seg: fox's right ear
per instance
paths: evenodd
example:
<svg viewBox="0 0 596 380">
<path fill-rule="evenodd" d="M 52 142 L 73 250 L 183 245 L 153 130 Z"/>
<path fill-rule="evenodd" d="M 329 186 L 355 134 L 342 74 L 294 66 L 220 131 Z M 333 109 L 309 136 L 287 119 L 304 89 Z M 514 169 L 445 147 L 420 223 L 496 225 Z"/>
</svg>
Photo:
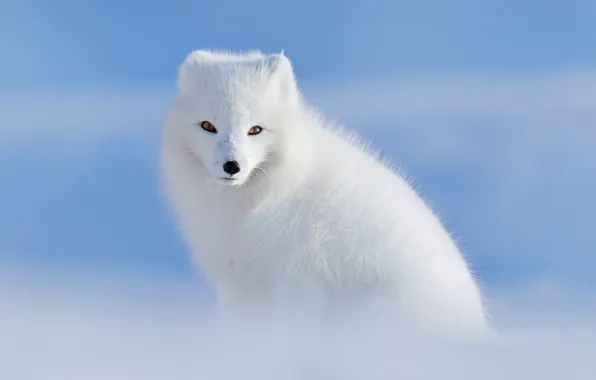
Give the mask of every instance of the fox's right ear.
<svg viewBox="0 0 596 380">
<path fill-rule="evenodd" d="M 196 85 L 199 78 L 197 77 L 198 71 L 198 66 L 202 63 L 209 60 L 213 56 L 211 52 L 207 50 L 195 50 L 187 55 L 179 69 L 178 74 L 177 84 L 179 92 L 183 93 L 187 92 Z"/>
</svg>

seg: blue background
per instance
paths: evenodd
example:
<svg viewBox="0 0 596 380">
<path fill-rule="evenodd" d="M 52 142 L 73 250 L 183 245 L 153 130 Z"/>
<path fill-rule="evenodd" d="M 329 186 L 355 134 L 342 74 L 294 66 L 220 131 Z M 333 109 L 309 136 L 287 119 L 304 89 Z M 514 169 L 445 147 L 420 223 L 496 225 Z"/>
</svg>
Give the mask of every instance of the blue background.
<svg viewBox="0 0 596 380">
<path fill-rule="evenodd" d="M 389 1 L 304 1 L 289 3 L 266 1 L 54 1 L 2 0 L 0 7 L 0 129 L 0 264 L 17 274 L 26 267 L 49 273 L 57 271 L 170 280 L 191 279 L 197 276 L 161 198 L 157 169 L 159 134 L 167 106 L 175 90 L 176 70 L 186 54 L 197 48 L 258 49 L 272 53 L 285 49 L 308 96 L 322 109 L 358 131 L 405 169 L 462 244 L 483 283 L 498 289 L 546 277 L 590 292 L 596 285 L 592 269 L 596 261 L 596 178 L 596 119 L 594 97 L 596 58 L 596 1 L 467 1 L 463 0 Z"/>
</svg>

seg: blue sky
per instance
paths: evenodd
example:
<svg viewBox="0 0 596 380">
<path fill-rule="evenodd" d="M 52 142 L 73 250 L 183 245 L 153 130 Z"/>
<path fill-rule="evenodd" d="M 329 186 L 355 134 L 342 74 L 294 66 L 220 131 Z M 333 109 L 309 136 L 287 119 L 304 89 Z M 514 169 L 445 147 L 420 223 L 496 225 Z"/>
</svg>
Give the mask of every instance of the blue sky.
<svg viewBox="0 0 596 380">
<path fill-rule="evenodd" d="M 596 59 L 590 36 L 594 35 L 593 17 L 596 11 L 596 5 L 590 0 L 577 0 L 565 2 L 529 0 L 522 2 L 511 0 L 342 1 L 336 0 L 321 2 L 310 0 L 288 3 L 260 0 L 250 2 L 209 0 L 205 1 L 176 0 L 132 1 L 125 3 L 114 0 L 81 1 L 3 0 L 0 31 L 5 65 L 0 81 L 16 87 L 57 86 L 106 83 L 123 84 L 171 83 L 172 70 L 189 50 L 200 47 L 259 48 L 269 51 L 285 49 L 293 58 L 300 76 L 304 78 L 337 78 L 394 73 L 420 73 L 480 70 L 533 72 L 537 70 L 591 65 Z"/>
<path fill-rule="evenodd" d="M 589 21 L 596 13 L 596 4 L 584 2 L 444 1 L 303 2 L 286 5 L 267 1 L 239 2 L 150 1 L 141 3 L 53 1 L 4 1 L 2 7 L 0 28 L 4 58 L 0 64 L 0 98 L 4 113 L 0 170 L 4 184 L 1 190 L 5 222 L 0 226 L 0 252 L 14 262 L 45 266 L 77 265 L 172 274 L 188 271 L 184 250 L 164 213 L 158 193 L 155 163 L 160 124 L 173 90 L 177 66 L 188 51 L 203 47 L 276 51 L 284 49 L 294 63 L 299 80 L 316 105 L 372 140 L 411 175 L 470 253 L 487 283 L 500 283 L 533 275 L 551 275 L 591 282 L 591 275 L 578 258 L 588 258 L 596 245 L 589 228 L 596 203 L 588 196 L 595 183 L 588 176 L 596 156 L 590 148 L 576 149 L 575 144 L 587 144 L 594 128 L 590 110 L 596 51 L 589 36 L 596 35 L 596 26 Z M 435 129 L 462 142 L 455 157 L 432 158 L 433 151 L 415 144 L 423 144 L 421 129 Z M 518 189 L 501 192 L 511 179 L 498 171 L 525 168 L 531 172 L 514 174 L 529 177 Z M 462 98 L 457 108 L 440 120 L 441 102 L 456 95 Z M 346 98 L 342 88 L 364 86 L 367 96 Z M 520 115 L 508 99 L 525 90 L 518 103 L 529 115 Z M 418 101 L 419 115 L 407 116 L 406 103 Z M 401 145 L 403 137 L 422 139 Z M 506 165 L 511 159 L 520 160 L 514 169 Z M 488 105 L 474 104 L 484 96 Z M 546 95 L 539 86 L 552 86 Z"/>
<path fill-rule="evenodd" d="M 466 1 L 462 0 L 392 1 L 304 1 L 289 3 L 262 1 L 65 1 L 1 0 L 0 7 L 0 161 L 0 272 L 18 295 L 29 279 L 55 285 L 55 278 L 70 278 L 76 289 L 90 278 L 103 277 L 103 284 L 124 281 L 118 292 L 132 289 L 124 279 L 163 284 L 192 283 L 197 279 L 185 248 L 165 210 L 158 187 L 156 167 L 160 128 L 174 88 L 177 67 L 188 52 L 196 48 L 261 49 L 268 52 L 284 50 L 293 62 L 301 85 L 312 102 L 368 139 L 411 176 L 424 197 L 430 201 L 469 255 L 480 277 L 490 290 L 538 288 L 567 289 L 565 295 L 592 294 L 596 288 L 593 270 L 596 254 L 596 176 L 596 51 L 592 36 L 596 36 L 596 3 L 592 1 Z"/>
</svg>

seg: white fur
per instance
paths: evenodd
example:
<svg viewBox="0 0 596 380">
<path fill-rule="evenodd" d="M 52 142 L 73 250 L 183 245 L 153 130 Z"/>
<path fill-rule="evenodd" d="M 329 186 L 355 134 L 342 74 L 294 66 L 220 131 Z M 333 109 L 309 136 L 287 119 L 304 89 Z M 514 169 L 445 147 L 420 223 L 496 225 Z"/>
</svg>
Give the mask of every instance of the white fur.
<svg viewBox="0 0 596 380">
<path fill-rule="evenodd" d="M 258 51 L 240 54 L 200 50 L 190 54 L 180 68 L 177 97 L 168 116 L 163 135 L 162 166 L 165 189 L 180 223 L 181 230 L 192 248 L 197 263 L 217 290 L 220 304 L 255 310 L 272 310 L 289 297 L 288 289 L 298 290 L 297 294 L 315 293 L 327 306 L 346 306 L 358 299 L 401 318 L 413 320 L 428 328 L 437 327 L 460 331 L 477 332 L 487 330 L 487 322 L 479 289 L 456 245 L 435 215 L 407 182 L 366 148 L 355 135 L 329 125 L 310 109 L 299 92 L 290 61 L 282 54 L 264 55 Z M 224 180 L 223 162 L 233 159 L 240 163 L 241 170 L 235 182 Z M 206 132 L 199 125 L 204 120 L 210 121 L 218 130 L 217 134 Z M 265 128 L 261 135 L 249 136 L 247 132 L 255 124 Z"/>
</svg>

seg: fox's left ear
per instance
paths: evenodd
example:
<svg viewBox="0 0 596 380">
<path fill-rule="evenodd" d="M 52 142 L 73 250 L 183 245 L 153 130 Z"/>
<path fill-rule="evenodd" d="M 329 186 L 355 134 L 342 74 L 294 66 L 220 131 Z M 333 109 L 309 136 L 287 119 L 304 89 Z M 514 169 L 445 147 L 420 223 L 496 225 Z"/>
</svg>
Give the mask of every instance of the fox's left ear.
<svg viewBox="0 0 596 380">
<path fill-rule="evenodd" d="M 299 95 L 298 87 L 291 63 L 282 50 L 282 52 L 278 54 L 272 54 L 266 57 L 265 62 L 267 73 L 270 79 L 269 85 L 273 87 L 272 89 L 277 92 L 278 96 L 285 101 L 292 102 L 298 101 Z"/>
</svg>

